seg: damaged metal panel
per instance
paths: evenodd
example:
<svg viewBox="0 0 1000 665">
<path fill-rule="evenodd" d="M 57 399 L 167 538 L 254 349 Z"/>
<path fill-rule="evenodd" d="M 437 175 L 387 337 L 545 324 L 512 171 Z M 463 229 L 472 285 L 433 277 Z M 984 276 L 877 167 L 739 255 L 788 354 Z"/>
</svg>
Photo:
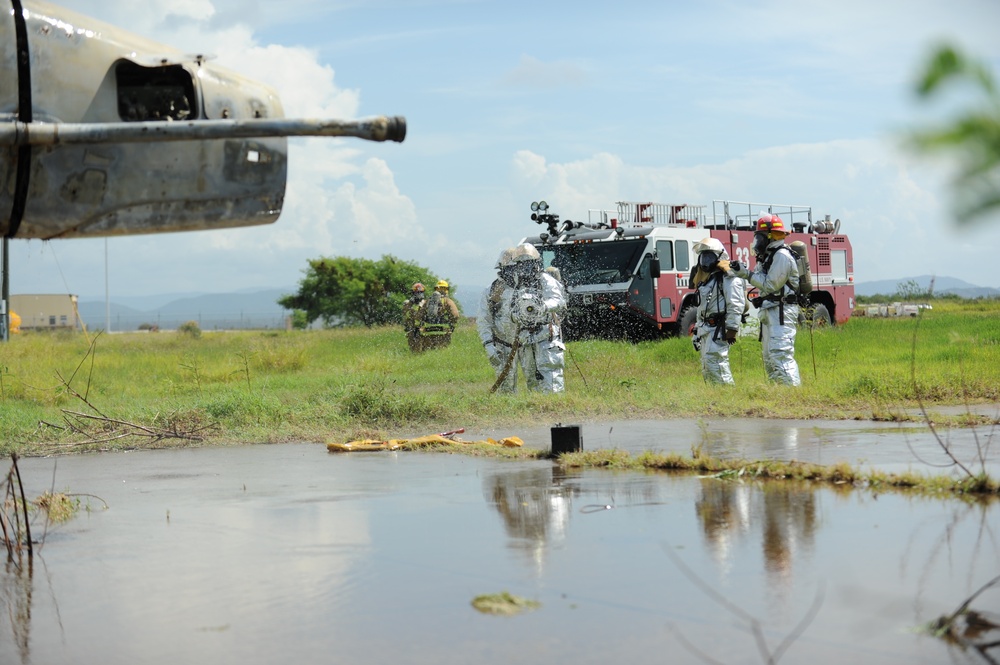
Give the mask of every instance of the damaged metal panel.
<svg viewBox="0 0 1000 665">
<path fill-rule="evenodd" d="M 373 141 L 404 141 L 407 126 L 404 117 L 379 117 L 353 121 L 284 119 L 280 102 L 272 88 L 210 64 L 202 55 L 189 55 L 45 2 L 33 0 L 0 0 L 9 9 L 0 15 L 0 236 L 23 238 L 62 238 L 213 229 L 271 223 L 280 216 L 287 174 L 287 136 L 350 136 Z"/>
<path fill-rule="evenodd" d="M 0 235 L 22 238 L 56 238 L 181 231 L 263 224 L 275 221 L 282 209 L 287 171 L 287 140 L 282 136 L 174 141 L 166 143 L 114 142 L 95 133 L 93 143 L 51 141 L 48 145 L 0 145 Z M 30 72 L 31 124 L 22 128 L 6 126 L 6 133 L 49 127 L 57 137 L 60 125 L 39 125 L 51 123 L 111 123 L 170 123 L 211 118 L 280 118 L 284 115 L 276 94 L 265 86 L 170 48 L 44 2 L 4 0 L 13 11 L 3 11 L 0 28 L 0 122 L 11 123 L 20 119 L 15 27 L 16 5 L 21 4 L 27 36 Z M 18 161 L 30 155 L 26 194 L 18 195 Z M 12 216 L 20 197 L 24 210 L 17 221 Z"/>
</svg>

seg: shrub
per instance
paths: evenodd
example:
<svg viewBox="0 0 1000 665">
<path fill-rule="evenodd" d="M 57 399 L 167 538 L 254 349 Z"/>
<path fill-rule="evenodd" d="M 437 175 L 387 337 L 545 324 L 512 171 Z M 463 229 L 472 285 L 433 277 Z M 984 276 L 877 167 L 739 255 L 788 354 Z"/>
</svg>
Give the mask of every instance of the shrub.
<svg viewBox="0 0 1000 665">
<path fill-rule="evenodd" d="M 202 330 L 196 321 L 189 321 L 180 325 L 177 330 L 178 333 L 185 334 L 193 338 L 200 338 Z"/>
</svg>

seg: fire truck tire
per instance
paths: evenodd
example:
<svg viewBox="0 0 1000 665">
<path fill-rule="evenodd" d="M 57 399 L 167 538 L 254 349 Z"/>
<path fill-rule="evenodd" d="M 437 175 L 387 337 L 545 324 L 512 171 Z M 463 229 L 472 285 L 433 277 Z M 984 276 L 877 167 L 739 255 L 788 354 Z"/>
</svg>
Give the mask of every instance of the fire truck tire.
<svg viewBox="0 0 1000 665">
<path fill-rule="evenodd" d="M 832 318 L 826 306 L 822 304 L 816 304 L 812 310 L 811 321 L 812 328 L 821 328 L 833 326 Z"/>
<path fill-rule="evenodd" d="M 697 309 L 694 305 L 689 305 L 682 310 L 679 319 L 679 327 L 678 336 L 689 337 L 693 335 L 697 317 Z"/>
</svg>

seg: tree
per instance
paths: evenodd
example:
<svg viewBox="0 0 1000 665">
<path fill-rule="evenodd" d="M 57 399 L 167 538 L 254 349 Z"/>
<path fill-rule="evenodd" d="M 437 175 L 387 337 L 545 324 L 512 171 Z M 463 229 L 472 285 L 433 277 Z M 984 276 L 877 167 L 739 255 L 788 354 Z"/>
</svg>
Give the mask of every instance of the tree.
<svg viewBox="0 0 1000 665">
<path fill-rule="evenodd" d="M 278 300 L 278 304 L 287 309 L 304 311 L 309 324 L 321 318 L 325 326 L 352 325 L 362 324 L 368 327 L 401 322 L 403 304 L 410 294 L 413 283 L 422 282 L 431 290 L 438 279 L 431 272 L 415 263 L 400 260 L 390 255 L 386 255 L 377 261 L 344 257 L 310 259 L 297 293 L 285 296 Z"/>
<path fill-rule="evenodd" d="M 947 82 L 966 80 L 983 93 L 984 101 L 977 107 L 970 108 L 958 117 L 939 128 L 915 132 L 910 136 L 912 144 L 924 152 L 949 152 L 958 154 L 961 165 L 955 184 L 955 192 L 958 200 L 957 219 L 963 223 L 983 218 L 991 212 L 1000 209 L 1000 92 L 990 71 L 985 65 L 966 56 L 950 46 L 941 46 L 933 53 L 917 85 L 917 93 L 923 98 L 928 98 L 938 93 Z"/>
<path fill-rule="evenodd" d="M 292 328 L 296 330 L 305 330 L 308 326 L 310 322 L 305 311 L 297 309 L 292 311 L 290 319 Z"/>
</svg>

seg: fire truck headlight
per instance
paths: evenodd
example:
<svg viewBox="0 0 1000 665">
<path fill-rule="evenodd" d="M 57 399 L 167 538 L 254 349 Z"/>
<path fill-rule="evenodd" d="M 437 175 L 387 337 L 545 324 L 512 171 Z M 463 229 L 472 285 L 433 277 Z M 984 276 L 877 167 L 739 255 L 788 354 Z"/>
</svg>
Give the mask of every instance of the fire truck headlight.
<svg viewBox="0 0 1000 665">
<path fill-rule="evenodd" d="M 532 202 L 530 206 L 530 207 L 533 212 L 537 212 L 539 209 L 539 204 L 536 202 Z"/>
<path fill-rule="evenodd" d="M 624 234 L 624 230 L 622 227 L 618 227 L 614 230 L 619 238 L 623 236 Z"/>
</svg>

